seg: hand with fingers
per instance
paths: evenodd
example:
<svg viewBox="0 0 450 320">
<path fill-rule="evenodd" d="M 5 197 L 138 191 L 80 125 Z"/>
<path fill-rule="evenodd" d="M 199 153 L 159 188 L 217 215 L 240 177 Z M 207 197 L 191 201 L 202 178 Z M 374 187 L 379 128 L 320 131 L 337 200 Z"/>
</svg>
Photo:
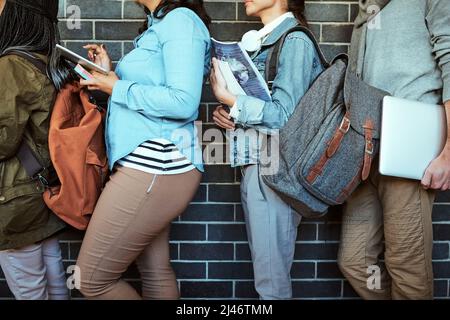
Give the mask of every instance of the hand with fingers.
<svg viewBox="0 0 450 320">
<path fill-rule="evenodd" d="M 224 129 L 230 130 L 234 130 L 235 129 L 235 125 L 229 114 L 225 108 L 223 107 L 225 106 L 219 105 L 213 113 L 213 119 L 216 124 L 220 127 Z"/>
<path fill-rule="evenodd" d="M 427 189 L 446 191 L 450 189 L 450 150 L 448 151 L 444 150 L 437 159 L 431 162 L 431 163 L 427 169 L 423 178 L 421 182 L 423 187 Z"/>
<path fill-rule="evenodd" d="M 212 62 L 212 68 L 210 76 L 210 83 L 214 94 L 217 100 L 221 103 L 227 105 L 231 107 L 235 104 L 237 97 L 228 90 L 226 82 L 219 68 L 219 63 L 217 59 L 213 57 Z"/>
<path fill-rule="evenodd" d="M 112 63 L 108 53 L 105 45 L 101 44 L 102 45 L 93 44 L 89 44 L 83 47 L 83 48 L 88 50 L 88 57 L 91 61 L 109 71 L 113 70 L 112 69 Z"/>
<path fill-rule="evenodd" d="M 447 124 L 448 131 L 447 134 L 448 138 L 444 148 L 440 155 L 429 165 L 421 182 L 423 187 L 426 189 L 431 189 L 445 191 L 450 190 L 450 99 L 444 103 L 446 112 Z"/>
<path fill-rule="evenodd" d="M 81 79 L 80 81 L 80 85 L 83 86 L 87 86 L 89 90 L 99 90 L 108 94 L 111 95 L 115 84 L 119 79 L 115 72 L 110 71 L 108 75 L 105 75 L 94 71 L 92 74 L 93 78 L 89 80 L 85 80 Z"/>
<path fill-rule="evenodd" d="M 210 83 L 214 94 L 217 100 L 221 103 L 230 107 L 231 107 L 235 104 L 237 97 L 228 91 L 227 87 L 226 82 L 219 68 L 219 64 L 216 58 L 212 58 L 212 68 L 210 78 Z M 223 105 L 219 105 L 216 109 L 213 114 L 213 119 L 216 124 L 220 127 L 225 129 L 234 130 L 236 126 L 230 116 L 229 112 L 225 109 Z"/>
</svg>

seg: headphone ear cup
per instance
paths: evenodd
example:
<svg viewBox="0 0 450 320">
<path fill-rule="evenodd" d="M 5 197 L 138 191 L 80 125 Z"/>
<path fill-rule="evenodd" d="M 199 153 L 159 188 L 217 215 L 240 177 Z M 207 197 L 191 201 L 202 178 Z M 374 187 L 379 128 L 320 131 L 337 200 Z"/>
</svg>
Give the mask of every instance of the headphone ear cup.
<svg viewBox="0 0 450 320">
<path fill-rule="evenodd" d="M 241 41 L 241 45 L 244 49 L 245 50 L 249 52 L 254 52 L 260 49 L 262 44 L 262 40 L 259 32 L 255 30 L 251 30 L 246 33 L 243 36 Z"/>
</svg>

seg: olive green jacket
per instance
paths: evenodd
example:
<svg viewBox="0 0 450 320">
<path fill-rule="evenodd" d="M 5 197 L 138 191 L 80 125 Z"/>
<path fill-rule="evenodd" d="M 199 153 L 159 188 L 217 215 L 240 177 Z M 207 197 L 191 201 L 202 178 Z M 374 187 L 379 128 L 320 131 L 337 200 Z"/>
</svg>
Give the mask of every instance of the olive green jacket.
<svg viewBox="0 0 450 320">
<path fill-rule="evenodd" d="M 24 139 L 46 167 L 51 163 L 48 148 L 48 131 L 50 119 L 50 113 L 54 103 L 56 91 L 50 80 L 33 65 L 22 57 L 8 55 L 0 58 L 0 250 L 15 249 L 41 241 L 51 236 L 65 227 L 64 223 L 46 207 L 42 197 L 44 187 L 37 181 L 33 181 L 27 174 L 15 154 Z M 39 57 L 46 62 L 48 58 L 40 55 Z"/>
</svg>

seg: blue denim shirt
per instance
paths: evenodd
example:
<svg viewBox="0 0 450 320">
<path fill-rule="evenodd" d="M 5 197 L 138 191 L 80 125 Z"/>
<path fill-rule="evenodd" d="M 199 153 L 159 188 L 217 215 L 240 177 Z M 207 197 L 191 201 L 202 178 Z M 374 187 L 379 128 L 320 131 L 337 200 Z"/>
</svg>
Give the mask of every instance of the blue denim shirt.
<svg viewBox="0 0 450 320">
<path fill-rule="evenodd" d="M 249 96 L 238 96 L 236 106 L 239 110 L 239 116 L 235 121 L 238 130 L 230 133 L 231 147 L 231 163 L 232 167 L 258 163 L 261 143 L 263 134 L 272 134 L 285 125 L 303 96 L 317 77 L 324 69 L 314 45 L 308 36 L 302 32 L 294 32 L 288 35 L 281 51 L 277 75 L 272 86 L 272 100 L 268 102 Z M 264 76 L 265 72 L 268 49 L 287 31 L 298 24 L 297 20 L 293 18 L 287 18 L 265 40 L 261 49 L 253 54 L 251 58 L 260 72 Z"/>
<path fill-rule="evenodd" d="M 198 112 L 204 80 L 210 69 L 210 35 L 202 20 L 191 10 L 184 8 L 177 8 L 169 13 L 162 19 L 157 19 L 152 15 L 148 15 L 149 29 L 134 40 L 135 48 L 119 62 L 116 72 L 120 80 L 115 84 L 109 103 L 106 124 L 106 143 L 110 169 L 112 169 L 116 161 L 129 154 L 147 139 L 163 138 L 173 142 L 178 148 L 199 170 L 203 171 L 202 152 L 198 141 L 196 128 L 194 123 L 198 116 Z"/>
</svg>

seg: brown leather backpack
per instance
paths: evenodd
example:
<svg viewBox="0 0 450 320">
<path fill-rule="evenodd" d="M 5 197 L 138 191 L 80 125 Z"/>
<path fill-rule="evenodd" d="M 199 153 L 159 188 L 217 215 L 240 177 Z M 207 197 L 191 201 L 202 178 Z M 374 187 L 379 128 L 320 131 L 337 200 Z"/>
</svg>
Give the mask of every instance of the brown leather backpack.
<svg viewBox="0 0 450 320">
<path fill-rule="evenodd" d="M 98 106 L 95 100 L 88 90 L 80 87 L 78 83 L 68 84 L 58 93 L 51 116 L 49 132 L 49 150 L 53 166 L 49 168 L 44 167 L 39 156 L 33 152 L 26 142 L 22 143 L 18 151 L 17 156 L 29 176 L 41 182 L 47 188 L 43 195 L 45 203 L 56 215 L 67 223 L 80 230 L 86 230 L 90 217 L 94 210 L 108 174 L 108 169 L 104 138 L 104 126 L 105 110 Z M 46 65 L 32 54 L 27 52 L 16 51 L 8 53 L 23 57 L 35 66 L 42 73 L 47 74 Z"/>
<path fill-rule="evenodd" d="M 49 135 L 49 149 L 52 162 L 59 179 L 60 185 L 49 187 L 44 194 L 44 201 L 51 210 L 64 221 L 78 229 L 86 230 L 90 216 L 93 212 L 108 173 L 108 169 L 104 138 L 104 121 L 105 113 L 103 109 L 97 106 L 95 100 L 89 95 L 88 91 L 75 84 L 70 84 L 60 91 L 57 97 L 51 117 Z"/>
</svg>

